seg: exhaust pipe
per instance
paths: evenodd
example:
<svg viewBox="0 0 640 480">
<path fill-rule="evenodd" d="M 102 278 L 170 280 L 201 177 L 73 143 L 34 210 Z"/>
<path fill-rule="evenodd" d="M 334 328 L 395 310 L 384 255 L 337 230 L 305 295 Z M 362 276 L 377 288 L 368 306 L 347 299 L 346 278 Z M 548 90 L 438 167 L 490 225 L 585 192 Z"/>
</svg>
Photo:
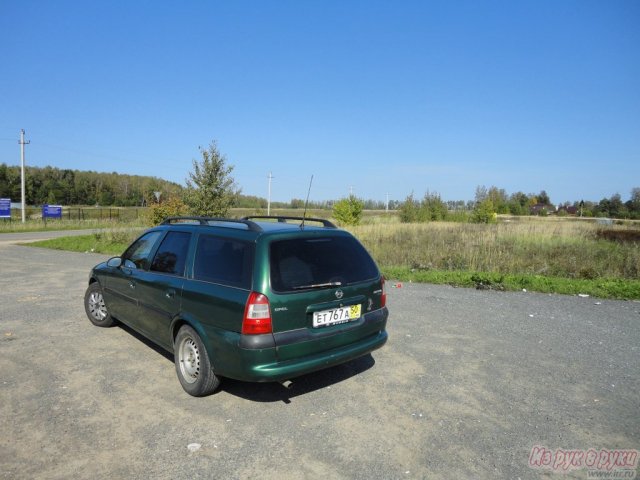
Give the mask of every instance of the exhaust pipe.
<svg viewBox="0 0 640 480">
<path fill-rule="evenodd" d="M 291 380 L 285 380 L 280 382 L 279 382 L 284 388 L 289 389 L 292 387 L 293 383 Z"/>
</svg>

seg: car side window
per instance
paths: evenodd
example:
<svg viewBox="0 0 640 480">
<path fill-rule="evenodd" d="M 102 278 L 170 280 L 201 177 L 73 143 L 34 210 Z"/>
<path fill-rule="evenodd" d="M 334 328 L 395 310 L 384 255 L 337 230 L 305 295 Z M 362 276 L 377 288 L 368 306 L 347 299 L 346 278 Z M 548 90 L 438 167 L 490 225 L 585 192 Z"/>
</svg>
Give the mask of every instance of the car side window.
<svg viewBox="0 0 640 480">
<path fill-rule="evenodd" d="M 196 249 L 193 274 L 195 279 L 239 288 L 250 289 L 253 263 L 253 244 L 248 242 L 225 238 L 221 238 L 210 235 L 200 235 Z"/>
<path fill-rule="evenodd" d="M 153 231 L 142 236 L 129 247 L 122 256 L 123 264 L 126 268 L 131 268 L 148 269 L 150 263 L 149 258 L 151 251 L 162 234 L 161 231 Z"/>
<path fill-rule="evenodd" d="M 174 275 L 183 276 L 185 268 L 187 255 L 191 236 L 189 232 L 169 232 L 163 240 L 153 260 L 150 270 L 157 272 Z"/>
</svg>

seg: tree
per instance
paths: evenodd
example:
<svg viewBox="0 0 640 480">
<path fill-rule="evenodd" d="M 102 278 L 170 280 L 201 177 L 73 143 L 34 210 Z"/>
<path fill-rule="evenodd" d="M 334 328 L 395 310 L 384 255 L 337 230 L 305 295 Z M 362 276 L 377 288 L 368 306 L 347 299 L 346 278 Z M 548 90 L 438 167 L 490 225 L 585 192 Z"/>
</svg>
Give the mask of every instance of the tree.
<svg viewBox="0 0 640 480">
<path fill-rule="evenodd" d="M 629 213 L 631 218 L 640 219 L 640 188 L 634 187 L 631 191 L 631 195 L 630 200 L 625 203 L 627 209 Z"/>
<path fill-rule="evenodd" d="M 411 223 L 420 221 L 419 218 L 420 208 L 420 204 L 416 199 L 415 201 L 413 191 L 406 199 L 402 204 L 399 209 L 400 217 L 402 223 Z"/>
<path fill-rule="evenodd" d="M 511 195 L 508 204 L 509 212 L 514 215 L 524 215 L 529 214 L 529 197 L 524 193 L 519 191 Z"/>
<path fill-rule="evenodd" d="M 499 189 L 495 186 L 491 186 L 487 193 L 487 197 L 493 204 L 495 211 L 500 214 L 504 214 L 509 213 L 507 194 L 504 189 Z"/>
<path fill-rule="evenodd" d="M 484 201 L 488 198 L 488 189 L 483 185 L 478 185 L 476 188 L 475 197 L 475 201 L 476 203 L 480 203 Z"/>
<path fill-rule="evenodd" d="M 427 191 L 421 201 L 415 200 L 413 192 L 409 195 L 399 208 L 400 218 L 401 222 L 405 223 L 422 222 L 437 221 L 446 220 L 448 216 L 448 209 L 447 204 L 443 201 L 438 193 L 434 192 L 432 193 Z"/>
<path fill-rule="evenodd" d="M 630 200 L 633 207 L 636 211 L 640 210 L 640 188 L 638 187 L 634 187 L 631 191 L 631 196 Z"/>
<path fill-rule="evenodd" d="M 434 221 L 445 220 L 448 214 L 448 210 L 446 204 L 441 199 L 440 195 L 437 193 L 433 193 L 427 192 L 422 201 L 420 208 L 421 211 L 420 218 L 426 221 Z"/>
<path fill-rule="evenodd" d="M 364 208 L 364 203 L 352 194 L 348 197 L 339 201 L 334 205 L 333 212 L 334 218 L 340 223 L 344 225 L 357 225 L 360 223 L 362 216 L 362 212 Z"/>
<path fill-rule="evenodd" d="M 609 202 L 609 213 L 611 217 L 618 218 L 623 218 L 627 216 L 627 212 L 625 207 L 618 192 L 610 197 Z"/>
<path fill-rule="evenodd" d="M 493 202 L 489 199 L 487 199 L 478 203 L 474 209 L 471 216 L 471 223 L 495 223 L 497 220 L 497 216 Z"/>
<path fill-rule="evenodd" d="M 540 204 L 546 205 L 550 205 L 551 203 L 550 198 L 545 190 L 540 190 L 542 191 L 538 194 L 537 199 Z"/>
<path fill-rule="evenodd" d="M 203 216 L 223 217 L 228 215 L 228 211 L 235 203 L 240 191 L 231 175 L 234 167 L 226 164 L 226 157 L 220 153 L 215 142 L 212 142 L 207 149 L 200 147 L 200 151 L 202 158 L 201 162 L 193 161 L 193 171 L 189 173 L 189 177 L 186 181 L 187 187 L 185 194 L 185 202 L 188 206 L 191 214 Z"/>
</svg>

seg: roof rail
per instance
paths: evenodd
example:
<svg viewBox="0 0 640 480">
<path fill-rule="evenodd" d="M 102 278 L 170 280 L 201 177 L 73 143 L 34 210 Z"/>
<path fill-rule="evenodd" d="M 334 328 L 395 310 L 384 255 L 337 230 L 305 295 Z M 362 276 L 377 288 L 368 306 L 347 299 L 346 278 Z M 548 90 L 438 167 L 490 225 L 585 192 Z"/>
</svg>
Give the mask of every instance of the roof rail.
<svg viewBox="0 0 640 480">
<path fill-rule="evenodd" d="M 175 216 L 165 218 L 161 224 L 162 225 L 169 225 L 178 223 L 197 222 L 196 224 L 206 226 L 217 226 L 213 224 L 218 222 L 223 223 L 238 224 L 245 225 L 249 231 L 262 232 L 263 230 L 258 224 L 245 218 L 241 219 L 235 219 L 211 217 L 191 216 Z"/>
<path fill-rule="evenodd" d="M 276 220 L 280 223 L 287 223 L 287 220 L 311 221 L 316 222 L 322 223 L 325 228 L 337 228 L 335 224 L 330 221 L 326 219 L 306 217 L 306 218 L 295 216 L 280 216 L 255 215 L 251 216 L 245 216 L 240 220 L 249 221 L 253 219 L 272 219 Z"/>
</svg>

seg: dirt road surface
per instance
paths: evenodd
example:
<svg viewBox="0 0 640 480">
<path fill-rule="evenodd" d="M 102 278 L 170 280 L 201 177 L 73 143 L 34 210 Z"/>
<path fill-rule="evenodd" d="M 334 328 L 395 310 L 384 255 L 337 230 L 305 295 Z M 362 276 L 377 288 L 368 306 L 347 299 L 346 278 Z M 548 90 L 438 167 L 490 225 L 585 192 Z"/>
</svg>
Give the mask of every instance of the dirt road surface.
<svg viewBox="0 0 640 480">
<path fill-rule="evenodd" d="M 0 243 L 0 479 L 92 479 L 96 478 L 159 479 L 236 479 L 255 478 L 292 479 L 540 478 L 544 473 L 528 466 L 532 447 L 537 445 L 555 449 L 640 449 L 640 303 L 538 294 L 492 292 L 408 283 L 399 288 L 389 282 L 389 343 L 379 351 L 348 364 L 297 379 L 290 391 L 277 384 L 252 384 L 226 380 L 218 393 L 206 398 L 191 398 L 180 388 L 170 354 L 164 354 L 124 327 L 103 329 L 92 326 L 84 315 L 82 300 L 90 267 L 106 257 L 98 255 L 61 252 Z M 547 478 L 586 478 L 586 470 L 578 470 L 567 477 L 547 473 Z"/>
</svg>

